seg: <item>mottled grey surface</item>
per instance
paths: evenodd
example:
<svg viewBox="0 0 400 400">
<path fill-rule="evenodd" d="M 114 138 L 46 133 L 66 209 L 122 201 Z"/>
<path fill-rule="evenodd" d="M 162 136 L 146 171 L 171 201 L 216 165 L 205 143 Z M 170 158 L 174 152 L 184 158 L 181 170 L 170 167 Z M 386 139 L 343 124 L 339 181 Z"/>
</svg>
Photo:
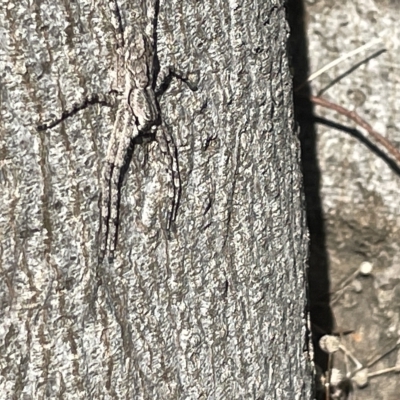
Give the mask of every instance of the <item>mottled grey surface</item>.
<svg viewBox="0 0 400 400">
<path fill-rule="evenodd" d="M 3 1 L 0 8 L 0 65 L 1 77 L 0 168 L 1 195 L 0 208 L 0 399 L 50 399 L 310 399 L 311 376 L 305 332 L 305 265 L 307 240 L 301 197 L 298 141 L 293 132 L 292 90 L 285 46 L 288 31 L 282 1 L 162 1 L 158 25 L 158 51 L 161 64 L 200 74 L 199 90 L 194 93 L 180 80 L 174 80 L 161 100 L 162 123 L 177 146 L 182 189 L 177 218 L 170 232 L 165 231 L 173 188 L 170 160 L 156 141 L 135 148 L 122 191 L 119 242 L 114 265 L 97 266 L 100 174 L 116 110 L 95 105 L 80 112 L 49 131 L 39 132 L 34 127 L 58 116 L 73 103 L 79 103 L 90 93 L 109 91 L 115 43 L 107 2 L 76 1 Z M 136 1 L 120 2 L 124 20 L 128 25 L 146 17 L 137 12 Z M 96 297 L 96 272 L 104 276 Z"/>
<path fill-rule="evenodd" d="M 358 140 L 342 132 L 318 125 L 318 155 L 322 178 L 321 192 L 327 231 L 327 245 L 329 257 L 333 306 L 337 326 L 345 330 L 354 329 L 356 333 L 343 337 L 343 342 L 359 361 L 365 366 L 389 349 L 395 348 L 400 336 L 399 302 L 400 296 L 400 247 L 399 243 L 400 223 L 400 169 L 393 168 L 380 156 L 373 152 Z M 376 38 L 380 38 L 382 42 L 355 57 L 348 59 L 326 72 L 312 83 L 314 95 L 322 90 L 324 97 L 349 109 L 354 110 L 400 150 L 400 2 L 396 0 L 366 0 L 344 1 L 313 0 L 306 1 L 310 64 L 312 73 L 337 58 Z M 351 400 L 393 400 L 399 398 L 400 380 L 394 372 L 369 379 L 369 386 L 352 394 Z M 370 366 L 370 373 L 400 364 L 400 351 L 396 349 L 375 364 Z M 334 112 L 317 107 L 316 114 L 349 127 L 356 127 L 354 123 Z M 364 59 L 385 47 L 386 52 L 364 63 L 330 87 L 332 82 Z M 371 262 L 373 266 L 372 275 L 365 277 L 357 276 L 358 267 L 363 261 Z M 342 355 L 336 355 L 335 366 L 341 369 L 342 374 L 353 370 L 355 366 L 350 361 L 347 372 Z"/>
</svg>

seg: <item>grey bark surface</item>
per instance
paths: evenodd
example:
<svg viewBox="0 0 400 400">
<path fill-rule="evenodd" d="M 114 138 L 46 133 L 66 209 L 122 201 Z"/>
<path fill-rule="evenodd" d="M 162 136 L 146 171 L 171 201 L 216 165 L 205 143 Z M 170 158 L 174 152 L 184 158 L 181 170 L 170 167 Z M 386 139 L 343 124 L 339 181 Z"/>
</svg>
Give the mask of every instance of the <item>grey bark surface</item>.
<svg viewBox="0 0 400 400">
<path fill-rule="evenodd" d="M 326 231 L 326 246 L 329 264 L 331 303 L 336 331 L 355 331 L 342 337 L 341 342 L 371 374 L 400 365 L 399 337 L 400 333 L 399 304 L 400 282 L 400 250 L 399 246 L 400 218 L 399 196 L 400 190 L 400 168 L 381 147 L 369 139 L 365 131 L 346 118 L 330 110 L 316 107 L 315 114 L 346 128 L 357 128 L 363 141 L 345 132 L 322 124 L 317 125 L 317 147 L 319 166 L 321 173 L 321 199 Z M 359 0 L 353 1 L 309 0 L 304 2 L 306 6 L 307 35 L 309 44 L 310 72 L 314 72 L 330 62 L 372 40 L 380 38 L 382 42 L 376 44 L 367 51 L 346 60 L 326 72 L 312 82 L 312 94 L 320 93 L 327 99 L 356 112 L 400 150 L 400 34 L 399 30 L 400 4 L 399 0 Z M 369 377 L 367 387 L 360 388 L 353 382 L 354 391 L 348 397 L 353 400 L 390 400 L 399 398 L 400 382 L 398 374 L 393 370 L 385 374 Z M 334 354 L 334 368 L 338 369 L 344 377 L 353 376 L 357 366 L 341 352 Z M 373 265 L 372 273 L 364 276 L 358 273 L 360 264 L 367 261 Z"/>
<path fill-rule="evenodd" d="M 202 2 L 194 1 L 161 1 L 157 29 L 157 50 L 161 66 L 174 66 L 186 72 L 200 71 L 199 91 L 193 92 L 181 81 L 174 79 L 160 101 L 162 132 L 169 133 L 164 143 L 158 131 L 155 141 L 135 146 L 121 193 L 119 236 L 115 262 L 98 265 L 100 184 L 104 158 L 115 115 L 115 108 L 95 105 L 80 111 L 53 128 L 39 133 L 35 127 L 61 115 L 63 111 L 93 93 L 108 93 L 112 79 L 109 75 L 115 61 L 115 33 L 111 24 L 107 2 L 75 1 L 9 1 L 3 1 L 0 10 L 0 176 L 1 188 L 0 217 L 0 399 L 261 399 L 311 399 L 312 375 L 306 327 L 305 269 L 308 243 L 304 217 L 298 139 L 294 128 L 291 79 L 286 50 L 288 30 L 282 1 Z M 147 24 L 142 1 L 119 1 L 124 24 Z M 182 188 L 176 220 L 167 232 L 168 216 L 176 198 L 176 187 Z M 177 149 L 174 162 L 164 147 L 172 142 Z M 172 161 L 180 167 L 180 185 L 173 173 Z M 99 272 L 103 283 L 97 288 Z"/>
</svg>

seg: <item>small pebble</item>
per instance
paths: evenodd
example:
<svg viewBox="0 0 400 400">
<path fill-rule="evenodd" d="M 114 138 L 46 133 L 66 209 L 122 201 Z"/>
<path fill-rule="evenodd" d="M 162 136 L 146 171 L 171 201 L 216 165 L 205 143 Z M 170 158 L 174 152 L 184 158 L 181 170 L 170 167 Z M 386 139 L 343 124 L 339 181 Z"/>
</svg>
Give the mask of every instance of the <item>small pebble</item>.
<svg viewBox="0 0 400 400">
<path fill-rule="evenodd" d="M 359 268 L 360 273 L 363 275 L 367 276 L 371 274 L 373 267 L 372 263 L 365 261 L 363 262 L 362 262 Z"/>
</svg>

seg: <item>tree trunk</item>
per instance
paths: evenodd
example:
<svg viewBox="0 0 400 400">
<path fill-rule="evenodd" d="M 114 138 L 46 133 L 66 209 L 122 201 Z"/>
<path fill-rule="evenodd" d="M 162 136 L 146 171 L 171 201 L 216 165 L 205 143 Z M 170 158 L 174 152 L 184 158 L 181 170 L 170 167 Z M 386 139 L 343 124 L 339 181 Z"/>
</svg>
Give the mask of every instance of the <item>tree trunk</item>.
<svg viewBox="0 0 400 400">
<path fill-rule="evenodd" d="M 94 104 L 76 112 L 52 128 L 39 132 L 36 127 L 57 117 L 92 93 L 109 93 L 116 56 L 115 35 L 107 2 L 49 0 L 36 3 L 10 2 L 0 9 L 1 33 L 1 186 L 1 362 L 0 397 L 6 399 L 78 398 L 85 399 L 243 399 L 311 399 L 312 373 L 306 324 L 306 283 L 307 233 L 304 216 L 298 139 L 294 128 L 291 79 L 286 48 L 288 32 L 283 1 L 199 2 L 194 0 L 161 2 L 157 20 L 157 53 L 161 66 L 171 66 L 199 79 L 196 93 L 182 79 L 173 79 L 160 99 L 161 124 L 153 141 L 135 142 L 121 191 L 118 244 L 114 262 L 98 263 L 100 218 L 101 172 L 117 109 Z M 142 0 L 119 2 L 123 26 L 150 26 Z"/>
</svg>

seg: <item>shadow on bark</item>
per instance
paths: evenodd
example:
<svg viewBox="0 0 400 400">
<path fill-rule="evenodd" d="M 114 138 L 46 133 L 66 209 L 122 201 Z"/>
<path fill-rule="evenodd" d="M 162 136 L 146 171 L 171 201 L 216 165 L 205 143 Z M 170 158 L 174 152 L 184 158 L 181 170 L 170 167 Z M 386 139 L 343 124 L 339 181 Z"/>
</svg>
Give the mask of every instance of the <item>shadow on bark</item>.
<svg viewBox="0 0 400 400">
<path fill-rule="evenodd" d="M 314 361 L 324 372 L 328 369 L 328 356 L 319 349 L 318 342 L 321 336 L 332 332 L 333 324 L 333 319 L 330 305 L 328 260 L 325 239 L 325 231 L 320 194 L 320 173 L 317 158 L 315 120 L 313 114 L 313 106 L 308 99 L 310 92 L 310 85 L 304 85 L 301 91 L 301 97 L 295 95 L 294 100 L 296 120 L 300 129 L 302 165 L 306 203 L 307 222 L 310 236 L 310 246 L 308 280 L 309 292 L 309 307 L 312 326 L 312 333 L 315 356 Z M 293 76 L 293 83 L 294 89 L 305 82 L 309 74 L 307 41 L 305 27 L 305 12 L 302 0 L 288 0 L 286 5 L 291 34 L 289 40 L 289 51 Z"/>
</svg>

